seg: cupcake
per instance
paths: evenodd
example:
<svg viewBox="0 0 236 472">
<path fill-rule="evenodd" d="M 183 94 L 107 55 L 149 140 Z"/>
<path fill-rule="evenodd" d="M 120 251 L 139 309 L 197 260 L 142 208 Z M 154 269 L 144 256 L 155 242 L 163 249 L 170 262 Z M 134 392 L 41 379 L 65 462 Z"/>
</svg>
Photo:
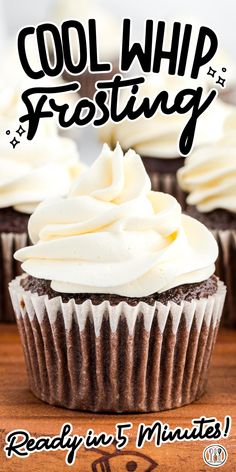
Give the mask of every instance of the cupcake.
<svg viewBox="0 0 236 472">
<path fill-rule="evenodd" d="M 21 137 L 17 132 L 20 126 L 19 117 L 26 113 L 26 109 L 21 97 L 23 91 L 35 85 L 35 81 L 28 78 L 24 72 L 17 57 L 16 47 L 11 44 L 6 47 L 6 51 L 2 58 L 2 72 L 0 80 L 0 164 L 1 168 L 0 183 L 0 248 L 1 252 L 0 265 L 0 321 L 15 321 L 9 296 L 8 285 L 14 276 L 21 273 L 20 266 L 13 261 L 13 255 L 15 250 L 25 246 L 28 240 L 27 231 L 28 220 L 30 215 L 42 200 L 60 195 L 66 195 L 71 185 L 85 167 L 79 160 L 79 156 L 75 142 L 67 137 L 61 137 L 58 133 L 58 128 L 52 119 L 42 119 L 35 137 L 31 142 L 26 139 L 27 124 L 22 124 L 23 133 Z M 38 85 L 57 85 L 62 82 L 59 78 L 53 79 L 44 79 L 37 81 Z M 34 64 L 38 63 L 38 58 L 32 43 L 27 43 L 27 49 Z M 58 103 L 62 100 L 72 103 L 74 101 L 73 94 L 59 94 Z M 14 150 L 10 142 L 15 137 L 18 142 Z"/>
<path fill-rule="evenodd" d="M 79 92 L 80 96 L 92 98 L 96 91 L 95 82 L 101 80 L 110 80 L 115 74 L 119 72 L 119 52 L 121 40 L 121 27 L 115 17 L 105 8 L 93 0 L 66 0 L 59 0 L 56 7 L 51 14 L 53 21 L 58 25 L 69 19 L 77 20 L 83 24 L 87 40 L 88 56 L 89 58 L 89 45 L 88 22 L 90 18 L 96 19 L 97 42 L 98 52 L 98 60 L 101 62 L 110 62 L 112 66 L 112 71 L 108 72 L 97 72 L 95 73 L 89 72 L 88 68 L 80 74 L 75 75 L 65 69 L 63 76 L 66 81 L 78 81 L 81 86 Z M 78 62 L 79 53 L 79 43 L 77 35 L 70 34 L 70 46 L 75 63 Z M 49 50 L 53 58 L 53 51 L 49 43 Z"/>
<path fill-rule="evenodd" d="M 24 349 L 30 387 L 36 396 L 46 402 L 68 408 L 98 412 L 140 412 L 157 411 L 182 406 L 199 398 L 205 390 L 211 353 L 216 337 L 225 295 L 225 286 L 213 275 L 218 251 L 214 237 L 200 222 L 181 213 L 181 208 L 174 197 L 164 193 L 151 191 L 151 183 L 139 156 L 132 149 L 124 156 L 118 144 L 113 153 L 106 144 L 101 154 L 91 167 L 79 178 L 67 198 L 58 198 L 40 204 L 29 220 L 29 234 L 33 245 L 17 251 L 14 257 L 21 262 L 25 274 L 10 282 L 10 292 Z"/>
<path fill-rule="evenodd" d="M 61 137 L 57 134 L 56 127 L 51 123 L 44 123 L 33 141 L 27 141 L 25 132 L 20 139 L 14 131 L 17 127 L 17 123 L 5 123 L 5 128 L 0 138 L 0 166 L 1 170 L 0 179 L 0 248 L 1 252 L 0 265 L 0 281 L 1 287 L 0 294 L 0 321 L 11 321 L 15 319 L 8 293 L 8 284 L 12 278 L 21 272 L 19 265 L 12 261 L 15 250 L 25 246 L 27 242 L 27 226 L 29 217 L 36 207 L 42 200 L 60 195 L 66 195 L 72 183 L 82 171 L 84 167 L 80 162 L 76 145 L 71 139 Z M 14 150 L 9 141 L 13 139 L 16 135 L 19 141 Z M 5 130 L 9 128 L 11 136 L 6 135 Z"/>
<path fill-rule="evenodd" d="M 188 193 L 187 202 L 187 214 L 196 218 L 207 226 L 215 236 L 219 246 L 219 256 L 216 268 L 216 273 L 227 285 L 227 295 L 222 322 L 229 327 L 236 328 L 236 281 L 235 277 L 236 261 L 236 139 L 235 135 L 236 123 L 236 113 L 228 122 L 233 126 L 234 121 L 234 130 L 230 126 L 226 129 L 224 137 L 214 144 L 206 146 L 194 152 L 186 160 L 184 167 L 178 171 L 178 181 L 182 189 Z"/>
<path fill-rule="evenodd" d="M 1 65 L 2 63 L 0 82 L 0 128 L 1 134 L 5 134 L 5 131 L 12 126 L 17 128 L 17 120 L 26 113 L 26 108 L 24 103 L 21 98 L 24 91 L 36 86 L 36 81 L 28 77 L 24 71 L 19 60 L 18 53 L 15 43 L 10 42 L 7 46 L 1 58 Z M 40 70 L 41 66 L 39 55 L 36 45 L 31 36 L 27 43 L 27 56 L 31 65 L 34 70 Z M 74 109 L 79 99 L 77 92 L 64 92 L 57 93 L 56 101 L 58 105 L 68 104 L 70 109 Z M 65 85 L 65 81 L 60 77 L 53 78 L 45 76 L 43 79 L 37 79 L 37 87 L 57 87 Z M 74 139 L 77 143 L 80 135 L 80 131 L 78 126 L 74 125 L 69 128 L 63 128 L 58 125 L 57 130 L 60 135 Z M 52 129 L 55 135 L 56 126 L 52 121 L 44 118 L 41 122 L 40 129 L 46 129 L 48 134 L 48 129 Z"/>
<path fill-rule="evenodd" d="M 182 115 L 178 114 L 164 115 L 159 109 L 152 118 L 146 119 L 143 116 L 133 121 L 125 119 L 121 122 L 117 123 L 110 122 L 99 130 L 99 137 L 102 142 L 108 142 L 113 149 L 117 140 L 124 151 L 130 148 L 134 149 L 141 157 L 145 167 L 151 179 L 153 189 L 169 193 L 177 198 L 180 204 L 184 207 L 186 196 L 179 187 L 177 182 L 176 175 L 177 170 L 183 166 L 185 158 L 179 153 L 179 138 L 187 123 L 192 112 Z M 205 143 L 214 141 L 218 137 L 222 135 L 224 122 L 226 118 L 232 111 L 232 107 L 223 103 L 218 98 L 210 107 L 199 119 L 197 124 L 194 145 L 199 146 Z M 137 95 L 137 108 L 142 102 L 145 96 L 149 98 L 151 104 L 154 102 L 155 98 L 161 91 L 165 90 L 169 92 L 169 104 L 173 104 L 174 99 L 179 91 L 186 88 L 186 80 L 181 77 L 174 77 L 162 74 L 159 79 L 147 77 L 144 84 L 139 86 L 139 91 Z M 196 81 L 187 79 L 188 87 L 196 88 Z M 122 95 L 121 103 L 127 103 L 128 93 Z"/>
</svg>

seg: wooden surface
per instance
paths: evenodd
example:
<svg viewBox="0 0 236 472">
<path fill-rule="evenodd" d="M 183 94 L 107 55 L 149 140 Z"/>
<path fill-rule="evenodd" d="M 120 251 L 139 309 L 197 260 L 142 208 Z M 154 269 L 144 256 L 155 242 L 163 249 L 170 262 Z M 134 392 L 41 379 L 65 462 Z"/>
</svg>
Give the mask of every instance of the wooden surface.
<svg viewBox="0 0 236 472">
<path fill-rule="evenodd" d="M 0 324 L 0 470 L 5 472 L 32 471 L 39 472 L 50 471 L 55 472 L 67 470 L 79 472 L 99 471 L 121 472 L 127 470 L 127 462 L 133 462 L 137 472 L 143 472 L 148 469 L 146 459 L 135 455 L 135 433 L 140 422 L 151 424 L 157 420 L 169 423 L 172 428 L 177 426 L 191 427 L 191 420 L 203 415 L 207 417 L 216 416 L 218 420 L 223 420 L 225 415 L 232 415 L 232 427 L 230 437 L 219 441 L 227 449 L 229 457 L 225 465 L 217 470 L 236 472 L 236 332 L 223 330 L 219 334 L 211 368 L 207 394 L 199 401 L 194 404 L 178 409 L 155 414 L 137 415 L 99 415 L 76 412 L 53 407 L 42 403 L 33 396 L 28 389 L 23 357 L 16 326 Z M 98 452 L 82 449 L 78 452 L 74 466 L 69 467 L 65 463 L 65 451 L 37 453 L 26 459 L 15 458 L 11 459 L 6 459 L 3 449 L 6 433 L 14 429 L 27 429 L 31 434 L 40 435 L 51 435 L 59 433 L 63 423 L 70 422 L 73 426 L 73 433 L 78 434 L 84 434 L 91 426 L 97 434 L 102 431 L 113 434 L 115 430 L 115 424 L 120 421 L 132 421 L 134 426 L 129 436 L 129 443 L 123 456 L 115 457 L 110 462 L 110 469 L 99 466 L 92 468 L 92 464 L 102 456 Z M 156 448 L 153 443 L 146 443 L 141 452 L 159 464 L 152 470 L 169 471 L 205 471 L 214 470 L 203 463 L 202 454 L 204 448 L 212 442 L 197 441 L 189 443 L 184 442 L 164 445 L 160 448 Z M 110 453 L 115 452 L 115 446 L 108 449 Z"/>
</svg>

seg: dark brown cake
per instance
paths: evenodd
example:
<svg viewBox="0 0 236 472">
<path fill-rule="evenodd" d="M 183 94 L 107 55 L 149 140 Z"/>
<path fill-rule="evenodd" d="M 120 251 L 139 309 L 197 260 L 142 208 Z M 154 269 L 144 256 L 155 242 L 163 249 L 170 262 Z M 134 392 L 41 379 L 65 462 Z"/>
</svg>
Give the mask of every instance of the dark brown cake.
<svg viewBox="0 0 236 472">
<path fill-rule="evenodd" d="M 163 173 L 176 174 L 177 170 L 184 166 L 185 157 L 180 156 L 175 158 L 160 158 L 162 157 L 154 158 L 145 156 L 141 156 L 146 170 L 149 173 L 155 172 L 157 171 L 161 174 Z"/>
<path fill-rule="evenodd" d="M 80 97 L 84 97 L 93 98 L 94 93 L 97 91 L 95 84 L 98 81 L 105 81 L 112 80 L 114 75 L 120 72 L 119 69 L 118 64 L 114 64 L 112 72 L 98 73 L 90 73 L 88 70 L 79 75 L 73 75 L 64 70 L 63 75 L 63 79 L 67 82 L 79 82 L 81 86 L 80 90 L 78 92 Z"/>
<path fill-rule="evenodd" d="M 29 243 L 27 229 L 29 215 L 15 211 L 12 207 L 0 209 L 0 322 L 4 322 L 15 321 L 15 318 L 9 295 L 8 286 L 9 282 L 16 276 L 21 274 L 22 272 L 19 262 L 15 261 L 13 256 L 14 252 Z"/>
<path fill-rule="evenodd" d="M 227 230 L 236 229 L 236 214 L 223 209 L 217 209 L 213 211 L 206 213 L 199 212 L 196 207 L 192 206 L 188 206 L 185 213 L 195 218 L 212 230 Z"/>
<path fill-rule="evenodd" d="M 111 412 L 122 413 L 158 411 L 179 407 L 198 399 L 205 391 L 209 364 L 218 329 L 225 291 L 222 284 L 213 276 L 203 283 L 183 285 L 177 289 L 172 289 L 161 296 L 165 304 L 159 303 L 154 309 L 147 304 L 146 309 L 140 304 L 137 311 L 136 299 L 128 299 L 124 297 L 122 301 L 135 304 L 127 309 L 127 305 L 123 303 L 120 310 L 117 304 L 121 297 L 111 296 L 93 295 L 89 304 L 75 308 L 74 303 L 63 306 L 54 298 L 49 301 L 47 296 L 53 295 L 48 283 L 25 275 L 21 280 L 15 280 L 10 285 L 11 294 L 17 315 L 17 322 L 24 349 L 30 387 L 36 396 L 47 403 L 73 409 L 101 412 Z M 86 300 L 89 295 L 73 297 L 79 303 Z M 170 294 L 178 300 L 182 300 L 181 305 L 176 305 L 170 298 Z M 186 302 L 186 298 L 192 299 L 191 290 L 196 297 L 192 304 Z M 64 303 L 69 301 L 70 296 L 62 295 Z M 111 319 L 116 320 L 115 327 L 111 325 Z M 108 302 L 105 306 L 99 303 L 104 300 Z M 152 296 L 143 300 L 153 301 Z M 109 302 L 116 304 L 109 308 Z"/>
<path fill-rule="evenodd" d="M 136 298 L 124 297 L 118 295 L 104 294 L 93 294 L 89 293 L 81 294 L 67 294 L 56 292 L 50 287 L 50 281 L 33 277 L 29 275 L 21 280 L 21 285 L 25 291 L 29 291 L 32 293 L 36 293 L 39 295 L 48 295 L 49 299 L 59 296 L 61 296 L 63 302 L 67 303 L 70 299 L 74 299 L 76 304 L 81 304 L 87 300 L 91 300 L 94 305 L 98 305 L 107 299 L 111 305 L 116 305 L 123 301 L 132 306 L 136 306 L 140 301 L 147 303 L 148 305 L 152 305 L 157 301 L 166 304 L 170 301 L 180 304 L 184 300 L 189 302 L 194 299 L 206 298 L 216 293 L 217 289 L 217 279 L 214 275 L 205 281 L 197 283 L 182 285 L 159 294 L 160 293 L 155 293 L 147 297 Z"/>
<path fill-rule="evenodd" d="M 219 209 L 206 213 L 201 213 L 193 206 L 188 206 L 185 213 L 197 219 L 211 230 L 217 242 L 219 250 L 219 255 L 216 264 L 216 274 L 220 279 L 224 281 L 227 287 L 227 292 L 226 301 L 222 318 L 222 324 L 230 328 L 236 328 L 236 246 L 236 214 L 223 209 Z"/>
<path fill-rule="evenodd" d="M 11 207 L 6 208 L 0 209 L 0 233 L 22 233 L 27 232 L 27 228 L 29 217 L 29 215 L 24 213 L 19 212 L 15 210 Z"/>
</svg>

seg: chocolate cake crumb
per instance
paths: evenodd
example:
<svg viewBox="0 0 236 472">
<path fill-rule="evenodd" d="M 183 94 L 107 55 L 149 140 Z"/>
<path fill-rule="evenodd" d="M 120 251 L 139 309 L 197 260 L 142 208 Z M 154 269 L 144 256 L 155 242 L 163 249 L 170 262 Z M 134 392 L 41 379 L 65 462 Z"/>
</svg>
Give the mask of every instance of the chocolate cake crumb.
<svg viewBox="0 0 236 472">
<path fill-rule="evenodd" d="M 195 206 L 188 206 L 185 212 L 185 214 L 197 219 L 202 223 L 206 225 L 210 230 L 215 230 L 213 229 L 219 230 L 236 229 L 236 214 L 226 210 L 222 209 L 217 209 L 213 211 L 206 213 L 199 212 Z"/>
<path fill-rule="evenodd" d="M 15 233 L 13 234 L 19 233 L 21 234 L 27 232 L 28 221 L 29 219 L 29 215 L 24 213 L 19 212 L 15 210 L 11 207 L 7 207 L 7 208 L 0 209 L 0 232 L 3 233 Z"/>
<path fill-rule="evenodd" d="M 112 305 L 116 305 L 123 301 L 127 302 L 130 306 L 135 306 L 142 301 L 152 306 L 157 301 L 166 304 L 170 301 L 180 304 L 184 300 L 189 302 L 194 299 L 206 298 L 216 293 L 217 289 L 217 277 L 214 275 L 209 278 L 204 282 L 187 284 L 178 286 L 160 294 L 159 293 L 155 293 L 149 296 L 139 298 L 133 297 L 127 297 L 111 294 L 98 294 L 90 293 L 74 294 L 55 292 L 50 285 L 50 281 L 33 277 L 29 275 L 21 280 L 21 285 L 24 290 L 32 293 L 36 293 L 39 295 L 48 295 L 49 299 L 59 296 L 61 296 L 63 302 L 65 303 L 74 298 L 76 304 L 80 304 L 89 299 L 94 305 L 98 305 L 106 300 Z"/>
<path fill-rule="evenodd" d="M 160 157 L 159 156 L 154 158 L 153 157 L 143 156 L 141 155 L 142 160 L 145 168 L 148 173 L 157 172 L 161 174 L 166 173 L 175 175 L 178 169 L 179 169 L 184 166 L 185 158 L 186 157 L 179 156 L 175 156 L 172 158 L 168 158 L 168 159 Z"/>
</svg>

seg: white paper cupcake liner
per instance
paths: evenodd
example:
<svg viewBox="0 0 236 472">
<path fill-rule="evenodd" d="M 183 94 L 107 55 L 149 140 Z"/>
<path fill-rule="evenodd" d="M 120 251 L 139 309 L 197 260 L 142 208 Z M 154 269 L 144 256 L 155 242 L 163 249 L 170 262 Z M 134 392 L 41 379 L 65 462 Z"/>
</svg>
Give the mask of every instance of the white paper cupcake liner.
<svg viewBox="0 0 236 472">
<path fill-rule="evenodd" d="M 26 233 L 16 234 L 18 233 L 1 233 L 0 236 L 0 322 L 9 322 L 15 321 L 15 317 L 10 298 L 9 293 L 8 286 L 11 280 L 22 273 L 20 265 L 17 261 L 15 261 L 13 256 L 15 251 L 27 245 L 28 238 Z"/>
<path fill-rule="evenodd" d="M 218 291 L 208 298 L 177 304 L 169 301 L 166 306 L 158 301 L 152 306 L 140 301 L 135 307 L 122 302 L 113 307 L 108 301 L 95 305 L 89 300 L 77 305 L 73 299 L 64 304 L 59 296 L 49 300 L 47 295 L 41 296 L 27 292 L 20 286 L 21 278 L 17 277 L 9 286 L 12 301 L 24 349 L 29 380 L 30 388 L 37 397 L 51 404 L 79 410 L 118 412 L 139 412 L 158 411 L 182 406 L 199 398 L 205 390 L 209 363 L 218 328 L 223 307 L 226 290 L 223 282 L 218 282 Z"/>
</svg>

